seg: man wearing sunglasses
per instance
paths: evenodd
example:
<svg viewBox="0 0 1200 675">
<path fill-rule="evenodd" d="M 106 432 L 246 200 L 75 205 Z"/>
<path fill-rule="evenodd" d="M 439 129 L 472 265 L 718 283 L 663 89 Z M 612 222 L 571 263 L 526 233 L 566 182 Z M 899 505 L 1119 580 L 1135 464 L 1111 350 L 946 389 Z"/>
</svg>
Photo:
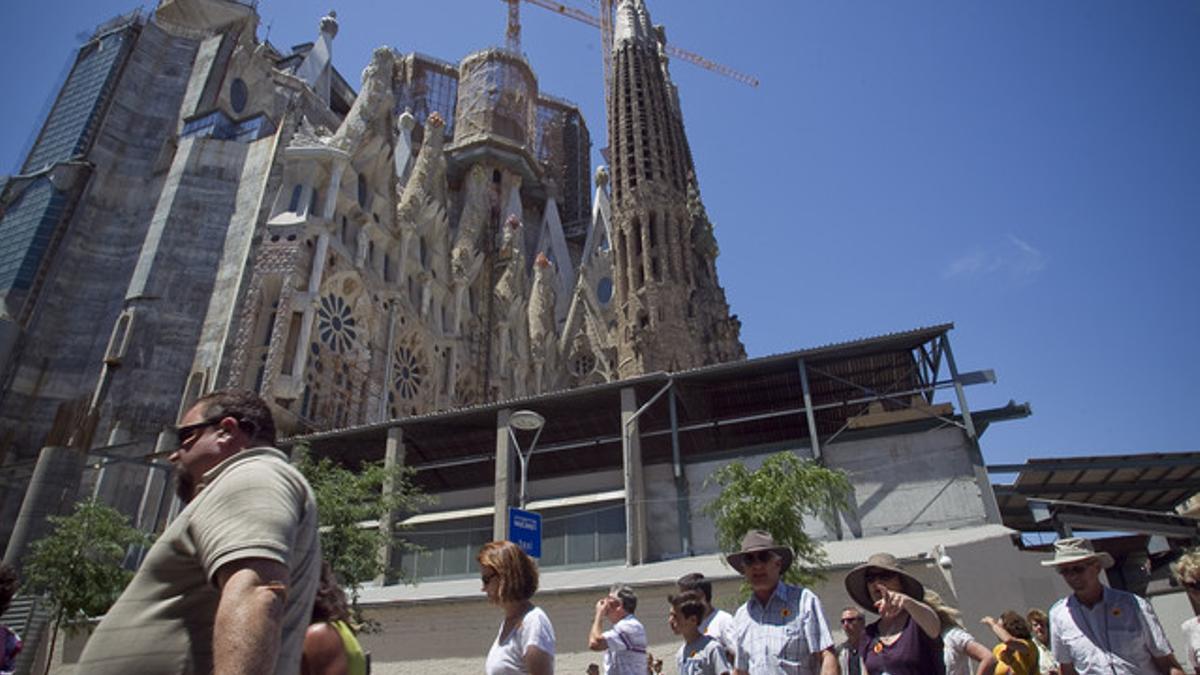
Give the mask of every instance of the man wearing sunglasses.
<svg viewBox="0 0 1200 675">
<path fill-rule="evenodd" d="M 1051 647 L 1055 660 L 1059 662 L 1062 675 L 1146 675 L 1157 673 L 1164 675 L 1183 675 L 1183 670 L 1175 659 L 1160 623 L 1149 602 L 1136 595 L 1104 586 L 1099 579 L 1102 570 L 1112 566 L 1113 558 L 1106 552 L 1095 552 L 1091 541 L 1081 538 L 1064 538 L 1055 542 L 1054 558 L 1040 564 L 1054 567 L 1074 593 L 1056 603 L 1049 612 Z"/>
<path fill-rule="evenodd" d="M 250 391 L 219 391 L 202 397 L 188 410 L 175 430 L 179 446 L 169 457 L 180 480 L 179 494 L 188 504 L 155 542 L 134 578 L 91 636 L 80 658 L 77 672 L 102 675 L 209 673 L 298 674 L 302 648 L 319 579 L 320 563 L 316 505 L 310 485 L 275 447 L 275 426 L 268 406 Z"/>
<path fill-rule="evenodd" d="M 732 567 L 744 576 L 753 594 L 738 610 L 734 617 L 735 655 L 735 675 L 838 675 L 839 668 L 832 638 L 825 619 L 821 602 L 811 590 L 786 583 L 781 579 L 795 558 L 790 547 L 777 545 L 770 533 L 760 530 L 750 530 L 743 538 L 741 551 L 727 555 L 726 559 Z"/>
</svg>

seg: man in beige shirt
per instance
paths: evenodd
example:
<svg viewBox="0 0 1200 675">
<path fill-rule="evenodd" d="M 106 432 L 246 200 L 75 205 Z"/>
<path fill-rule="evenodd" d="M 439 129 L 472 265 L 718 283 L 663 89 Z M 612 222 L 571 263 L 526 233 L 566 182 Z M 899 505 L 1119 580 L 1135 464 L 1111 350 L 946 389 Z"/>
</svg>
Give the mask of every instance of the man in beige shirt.
<svg viewBox="0 0 1200 675">
<path fill-rule="evenodd" d="M 275 427 L 267 404 L 250 392 L 220 391 L 204 396 L 189 409 L 177 430 L 179 447 L 169 458 L 176 467 L 180 497 L 189 503 L 154 544 L 134 578 L 91 636 L 80 658 L 79 672 L 91 675 L 274 673 L 292 675 L 299 672 L 303 641 L 319 579 L 320 560 L 315 499 L 309 484 L 275 447 Z"/>
</svg>

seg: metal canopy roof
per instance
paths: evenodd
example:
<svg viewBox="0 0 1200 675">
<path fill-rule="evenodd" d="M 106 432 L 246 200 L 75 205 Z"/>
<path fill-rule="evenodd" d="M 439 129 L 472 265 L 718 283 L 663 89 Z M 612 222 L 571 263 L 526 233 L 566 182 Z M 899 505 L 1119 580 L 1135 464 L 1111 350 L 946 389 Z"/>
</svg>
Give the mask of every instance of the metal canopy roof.
<svg viewBox="0 0 1200 675">
<path fill-rule="evenodd" d="M 882 433 L 879 428 L 850 429 L 848 420 L 866 415 L 873 402 L 875 412 L 905 410 L 917 396 L 931 402 L 935 391 L 953 385 L 949 379 L 938 380 L 944 342 L 952 324 L 942 325 L 760 358 L 693 369 L 677 373 L 654 373 L 627 380 L 288 439 L 285 444 L 307 441 L 315 454 L 333 457 L 349 465 L 383 458 L 388 428 L 400 427 L 405 451 L 405 463 L 417 469 L 417 483 L 429 493 L 493 484 L 498 410 L 530 408 L 547 419 L 529 469 L 531 480 L 622 467 L 620 390 L 634 388 L 638 405 L 647 407 L 639 419 L 643 461 L 652 464 L 672 460 L 669 386 L 674 391 L 680 454 L 684 460 L 748 448 L 807 447 L 808 432 L 799 365 L 802 360 L 807 370 L 815 423 L 822 446 L 833 437 L 841 440 Z M 909 415 L 902 424 L 915 430 L 962 423 L 955 414 L 930 414 Z M 1029 407 L 1012 404 L 1005 408 L 977 413 L 973 418 L 980 430 L 991 421 L 1026 416 Z M 886 433 L 899 431 L 893 423 Z M 531 439 L 521 435 L 522 445 Z"/>
<path fill-rule="evenodd" d="M 1029 508 L 1029 499 L 1057 502 L 1072 502 L 1078 507 L 1116 507 L 1175 516 L 1175 507 L 1200 491 L 1200 452 L 1154 453 L 1130 455 L 1031 459 L 1025 464 L 988 465 L 988 473 L 1018 473 L 1014 483 L 994 485 L 1004 524 L 1015 529 L 1027 531 L 1054 531 L 1052 522 L 1035 522 Z"/>
</svg>

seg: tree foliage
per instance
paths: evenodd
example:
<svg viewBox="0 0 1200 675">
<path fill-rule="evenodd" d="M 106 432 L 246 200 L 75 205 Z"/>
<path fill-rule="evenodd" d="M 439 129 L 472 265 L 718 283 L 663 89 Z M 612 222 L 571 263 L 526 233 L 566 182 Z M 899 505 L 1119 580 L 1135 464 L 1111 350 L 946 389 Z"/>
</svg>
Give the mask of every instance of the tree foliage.
<svg viewBox="0 0 1200 675">
<path fill-rule="evenodd" d="M 823 546 L 804 531 L 805 519 L 809 516 L 827 520 L 847 506 L 852 487 L 844 472 L 827 468 L 811 460 L 801 460 L 789 450 L 768 457 L 759 469 L 752 471 L 737 460 L 720 468 L 705 481 L 706 486 L 715 484 L 721 488 L 720 496 L 703 508 L 703 513 L 714 520 L 719 547 L 724 551 L 740 551 L 741 541 L 747 530 L 758 529 L 770 532 L 777 543 L 793 548 L 797 558 L 783 579 L 789 583 L 809 585 L 822 577 L 822 569 L 829 562 Z"/>
<path fill-rule="evenodd" d="M 296 448 L 296 465 L 312 486 L 317 501 L 322 554 L 349 589 L 352 602 L 356 608 L 361 583 L 390 572 L 380 554 L 382 547 L 390 543 L 397 550 L 416 550 L 415 546 L 397 535 L 395 528 L 390 536 L 385 529 L 369 524 L 383 522 L 389 517 L 400 518 L 417 512 L 431 501 L 413 482 L 414 471 L 411 467 L 397 466 L 389 470 L 382 462 L 366 462 L 355 472 L 325 457 L 313 459 L 306 444 Z M 389 481 L 393 489 L 385 492 L 384 487 Z"/>
<path fill-rule="evenodd" d="M 56 625 L 103 615 L 111 607 L 134 574 L 122 566 L 129 547 L 150 545 L 152 537 L 130 525 L 128 518 L 116 510 L 93 500 L 79 502 L 71 515 L 49 517 L 53 532 L 32 544 L 22 572 L 26 591 L 47 596 L 53 604 Z"/>
</svg>

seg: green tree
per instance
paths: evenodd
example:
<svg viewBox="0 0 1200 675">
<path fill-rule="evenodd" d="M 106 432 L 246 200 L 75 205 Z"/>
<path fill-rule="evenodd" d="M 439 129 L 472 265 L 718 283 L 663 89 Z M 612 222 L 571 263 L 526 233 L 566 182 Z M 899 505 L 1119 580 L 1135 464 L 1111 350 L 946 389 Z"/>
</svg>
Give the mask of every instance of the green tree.
<svg viewBox="0 0 1200 675">
<path fill-rule="evenodd" d="M 384 574 L 391 574 L 380 554 L 383 547 L 389 544 L 398 551 L 419 550 L 416 546 L 384 528 L 366 524 L 383 522 L 390 516 L 403 516 L 417 512 L 431 501 L 413 482 L 414 470 L 410 467 L 398 466 L 389 470 L 382 462 L 366 462 L 355 472 L 325 457 L 313 458 L 306 443 L 296 447 L 296 465 L 312 486 L 317 501 L 322 553 L 341 581 L 347 585 L 356 614 L 361 584 Z M 392 490 L 383 490 L 388 483 Z M 409 580 L 406 574 L 401 580 Z"/>
<path fill-rule="evenodd" d="M 770 532 L 777 543 L 793 548 L 797 558 L 783 579 L 789 583 L 809 585 L 823 577 L 822 570 L 829 562 L 822 544 L 804 532 L 805 517 L 814 517 L 827 521 L 847 506 L 852 487 L 844 471 L 827 468 L 811 460 L 801 460 L 789 450 L 769 456 L 758 470 L 750 471 L 740 461 L 734 461 L 720 468 L 705 481 L 706 486 L 715 484 L 721 488 L 720 495 L 701 510 L 715 522 L 718 544 L 723 552 L 740 550 L 741 539 L 748 530 L 759 529 Z M 743 588 L 743 595 L 748 595 L 748 588 Z"/>
<path fill-rule="evenodd" d="M 101 616 L 112 606 L 134 574 L 122 566 L 130 547 L 150 545 L 153 537 L 129 525 L 128 518 L 116 510 L 93 500 L 77 502 L 72 514 L 47 518 L 53 528 L 50 534 L 33 543 L 22 570 L 25 588 L 28 592 L 46 596 L 52 604 L 55 627 L 50 648 L 52 653 L 58 629 L 76 630 L 81 620 Z"/>
</svg>

